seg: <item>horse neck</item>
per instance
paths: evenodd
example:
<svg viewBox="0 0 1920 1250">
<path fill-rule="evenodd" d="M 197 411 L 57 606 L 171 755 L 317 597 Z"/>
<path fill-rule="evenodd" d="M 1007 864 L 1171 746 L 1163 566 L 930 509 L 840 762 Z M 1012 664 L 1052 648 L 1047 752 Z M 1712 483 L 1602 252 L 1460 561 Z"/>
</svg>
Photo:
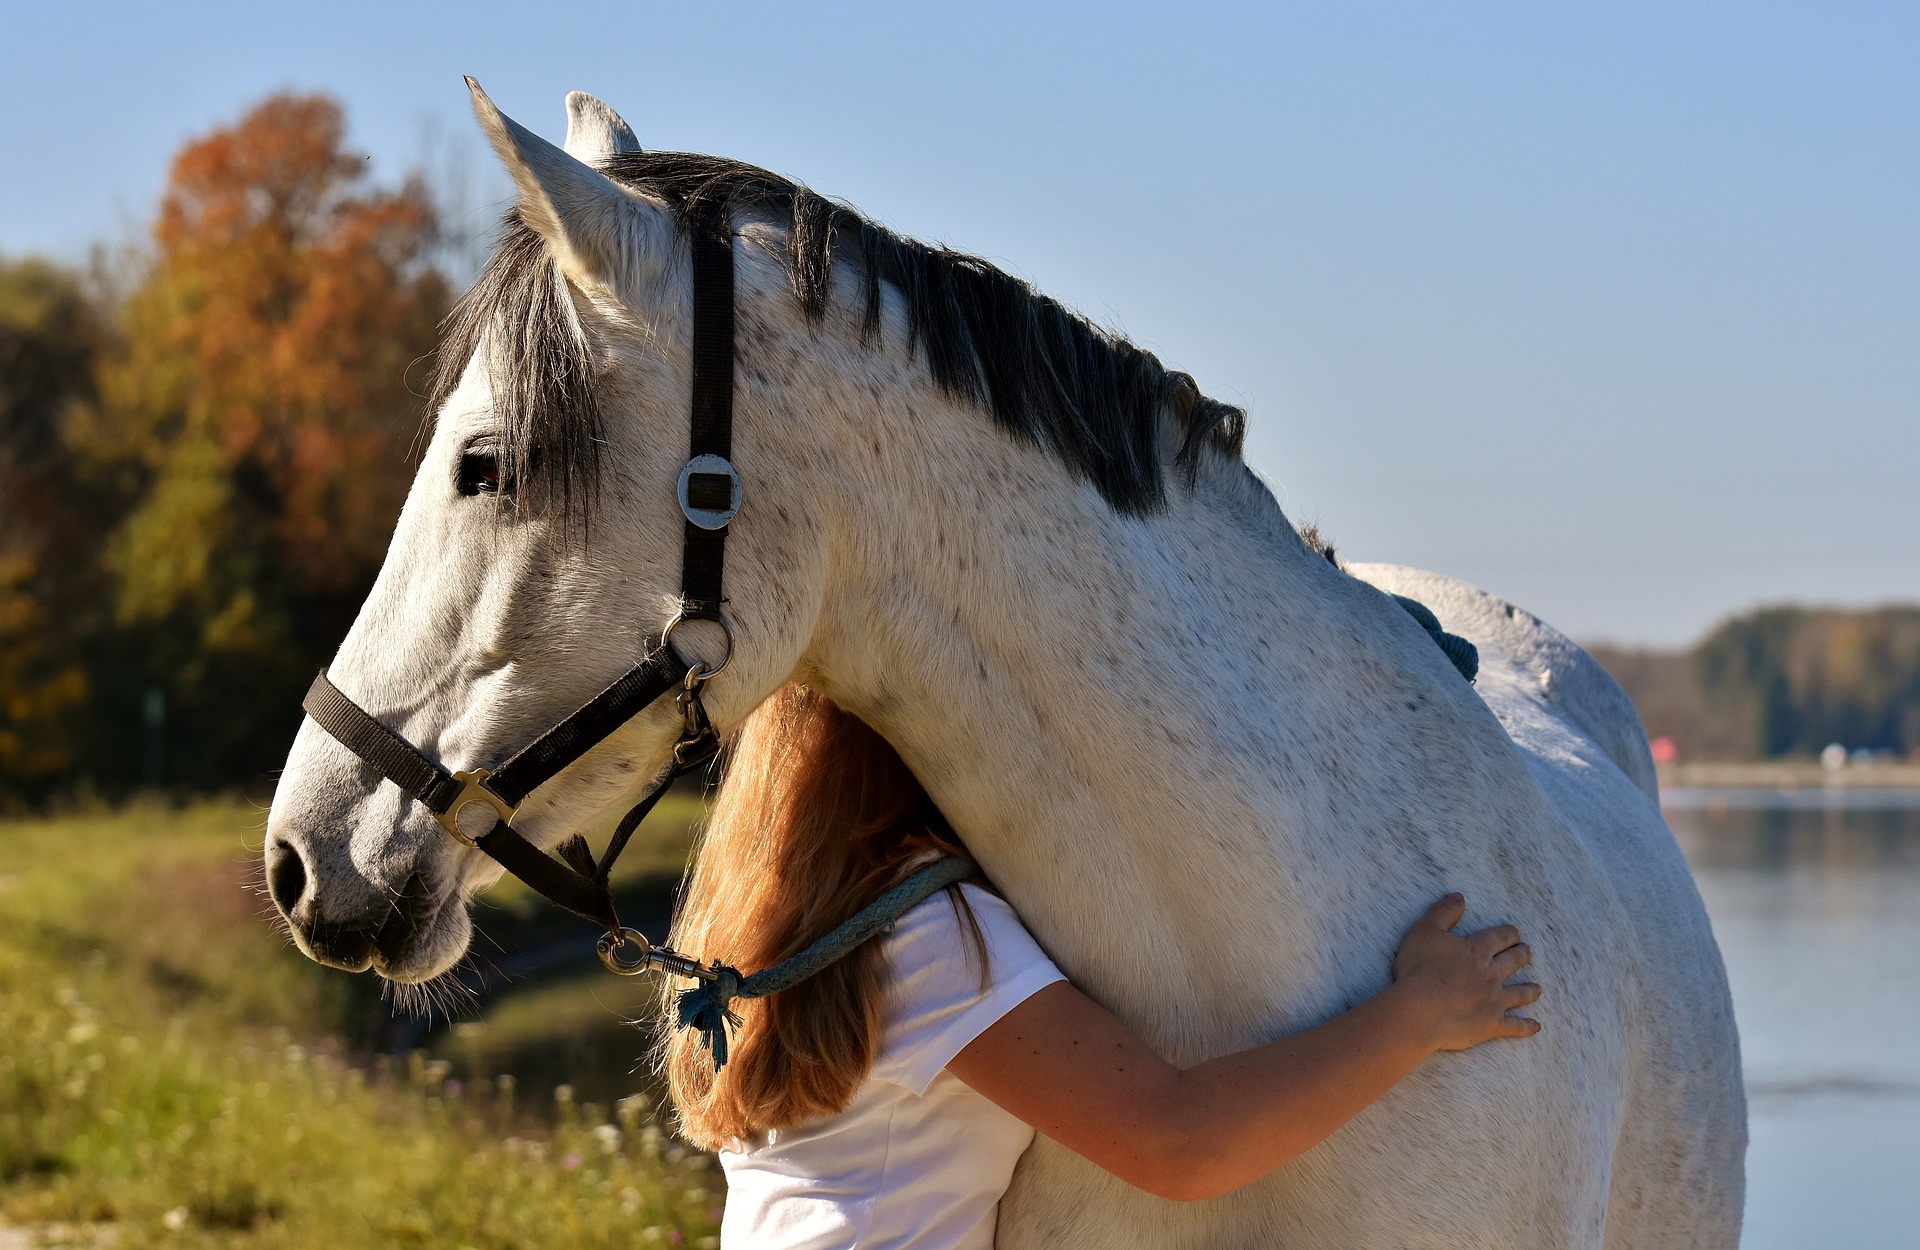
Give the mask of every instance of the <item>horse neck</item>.
<svg viewBox="0 0 1920 1250">
<path fill-rule="evenodd" d="M 1287 950 L 1306 951 L 1328 873 L 1337 876 L 1380 821 L 1408 817 L 1378 783 L 1382 773 L 1442 777 L 1449 768 L 1437 744 L 1486 734 L 1467 706 L 1473 696 L 1389 600 L 1336 570 L 1302 544 L 1264 488 L 1240 465 L 1215 456 L 1191 487 L 1170 481 L 1168 510 L 1148 518 L 1123 517 L 1044 453 L 991 432 L 978 414 L 953 411 L 921 424 L 911 465 L 886 455 L 860 485 L 861 509 L 839 527 L 825 616 L 805 663 L 811 676 L 895 743 L 991 876 L 1071 974 L 1119 1008 L 1138 997 L 1141 1018 L 1165 978 L 1143 978 L 1109 953 L 1135 944 L 1142 925 L 1165 957 L 1184 965 L 1192 992 L 1218 1003 L 1234 986 L 1209 986 L 1223 944 L 1217 929 L 1196 922 L 1223 913 L 1222 882 L 1257 912 L 1230 917 L 1234 943 L 1262 949 L 1278 975 Z"/>
<path fill-rule="evenodd" d="M 1274 508 L 1265 551 L 1220 522 L 1221 500 L 1195 495 L 1177 499 L 1168 514 L 1145 520 L 1118 516 L 1092 490 L 990 432 L 984 439 L 1007 444 L 963 474 L 923 479 L 924 490 L 902 490 L 868 534 L 840 544 L 825 624 L 809 659 L 839 700 L 889 735 L 937 790 L 953 784 L 952 800 L 965 811 L 985 799 L 1000 811 L 1031 811 L 1037 795 L 1114 793 L 1099 782 L 1109 774 L 1182 777 L 1216 771 L 1235 756 L 1259 704 L 1281 693 L 1284 675 L 1247 662 L 1299 616 L 1300 600 L 1280 588 L 1314 571 L 1285 548 L 1300 546 Z M 972 820 L 991 843 L 993 821 Z"/>
</svg>

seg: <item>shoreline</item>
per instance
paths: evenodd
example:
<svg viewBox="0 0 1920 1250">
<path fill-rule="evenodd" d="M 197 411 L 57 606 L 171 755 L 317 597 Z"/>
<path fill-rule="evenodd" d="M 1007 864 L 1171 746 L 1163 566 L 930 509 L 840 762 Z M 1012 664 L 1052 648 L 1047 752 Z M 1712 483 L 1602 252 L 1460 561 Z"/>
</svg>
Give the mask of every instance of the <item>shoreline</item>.
<svg viewBox="0 0 1920 1250">
<path fill-rule="evenodd" d="M 1830 771 L 1815 761 L 1760 761 L 1752 762 L 1691 762 L 1657 765 L 1660 789 L 1772 789 L 1786 791 L 1832 789 L 1920 789 L 1920 762 L 1903 761 L 1853 765 Z"/>
</svg>

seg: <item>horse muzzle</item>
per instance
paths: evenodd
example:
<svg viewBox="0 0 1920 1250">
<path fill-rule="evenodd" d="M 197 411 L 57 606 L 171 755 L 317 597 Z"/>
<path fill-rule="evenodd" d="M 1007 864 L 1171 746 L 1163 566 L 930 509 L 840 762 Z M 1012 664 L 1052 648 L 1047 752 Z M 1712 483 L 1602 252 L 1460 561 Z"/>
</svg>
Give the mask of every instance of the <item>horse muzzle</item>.
<svg viewBox="0 0 1920 1250">
<path fill-rule="evenodd" d="M 323 965 L 357 973 L 371 968 L 396 981 L 426 980 L 439 972 L 443 902 L 422 871 L 415 871 L 397 892 L 368 886 L 368 905 L 340 910 L 324 905 L 303 854 L 293 843 L 273 836 L 266 847 L 266 883 L 270 896 L 301 951 Z"/>
</svg>

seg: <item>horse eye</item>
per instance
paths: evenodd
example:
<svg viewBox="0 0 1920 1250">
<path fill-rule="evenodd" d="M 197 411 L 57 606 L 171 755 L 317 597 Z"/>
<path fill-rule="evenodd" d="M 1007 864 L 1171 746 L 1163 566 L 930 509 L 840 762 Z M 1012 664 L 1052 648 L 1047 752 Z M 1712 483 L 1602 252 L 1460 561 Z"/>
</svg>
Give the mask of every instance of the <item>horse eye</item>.
<svg viewBox="0 0 1920 1250">
<path fill-rule="evenodd" d="M 502 483 L 499 457 L 495 452 L 482 450 L 464 452 L 460 461 L 457 483 L 459 493 L 466 496 L 473 496 L 483 493 L 494 494 L 500 492 Z"/>
</svg>

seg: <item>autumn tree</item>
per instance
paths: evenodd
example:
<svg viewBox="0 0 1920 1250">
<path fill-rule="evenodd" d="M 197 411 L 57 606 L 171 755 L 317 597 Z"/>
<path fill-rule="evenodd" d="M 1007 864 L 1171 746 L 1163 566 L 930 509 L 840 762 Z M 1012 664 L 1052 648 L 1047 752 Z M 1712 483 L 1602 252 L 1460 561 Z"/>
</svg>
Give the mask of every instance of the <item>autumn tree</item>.
<svg viewBox="0 0 1920 1250">
<path fill-rule="evenodd" d="M 297 694 L 342 635 L 377 569 L 409 477 L 406 455 L 420 412 L 408 380 L 431 350 L 448 293 L 430 259 L 436 228 L 430 197 L 417 178 L 394 190 L 367 186 L 365 159 L 345 149 L 342 110 L 326 96 L 279 95 L 253 108 L 236 124 L 190 143 L 176 155 L 152 235 L 149 267 L 120 310 L 118 346 L 99 370 L 98 402 L 67 426 L 66 444 L 122 509 L 101 554 L 123 645 L 101 660 L 103 755 L 127 775 L 137 770 L 144 722 L 164 718 L 169 782 L 208 785 L 257 775 L 277 762 L 297 721 Z"/>
</svg>

